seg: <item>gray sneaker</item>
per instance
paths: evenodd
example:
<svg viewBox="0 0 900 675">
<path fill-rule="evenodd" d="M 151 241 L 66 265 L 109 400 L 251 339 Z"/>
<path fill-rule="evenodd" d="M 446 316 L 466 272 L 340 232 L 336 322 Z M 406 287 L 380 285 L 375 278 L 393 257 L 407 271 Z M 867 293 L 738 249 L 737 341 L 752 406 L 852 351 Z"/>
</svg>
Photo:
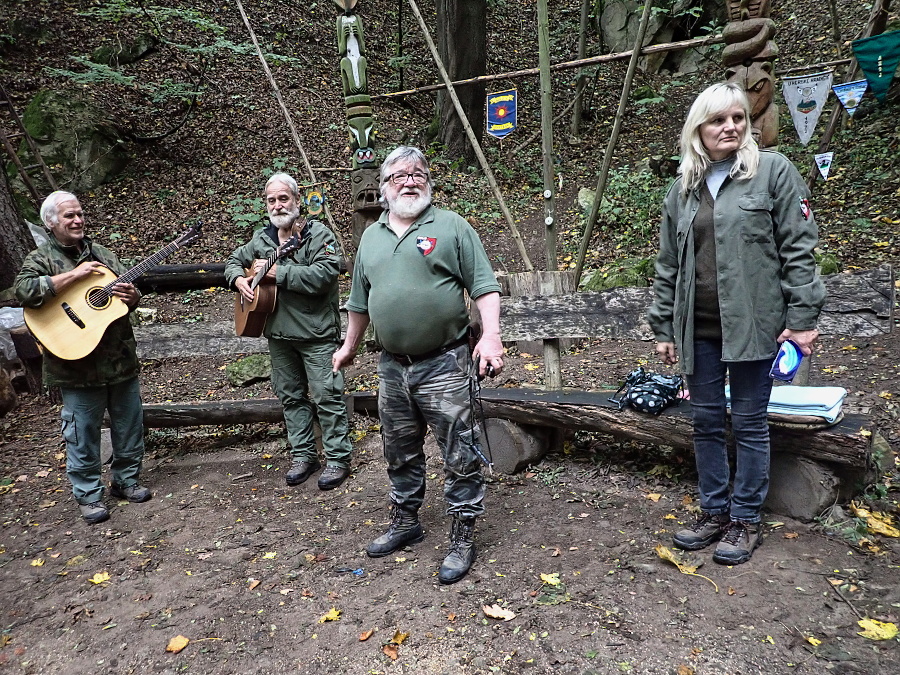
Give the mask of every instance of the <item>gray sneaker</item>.
<svg viewBox="0 0 900 675">
<path fill-rule="evenodd" d="M 126 487 L 122 487 L 115 483 L 111 483 L 110 488 L 110 494 L 114 497 L 127 500 L 134 503 L 140 503 L 148 501 L 152 496 L 151 491 L 147 488 L 136 483 Z"/>
<path fill-rule="evenodd" d="M 734 565 L 743 563 L 749 560 L 754 550 L 761 543 L 762 537 L 761 523 L 752 523 L 736 520 L 732 520 L 713 554 L 713 561 L 725 565 Z"/>
<path fill-rule="evenodd" d="M 728 514 L 713 514 L 702 511 L 696 522 L 691 526 L 676 532 L 673 538 L 673 545 L 681 549 L 693 551 L 702 549 L 719 539 L 725 532 L 730 521 Z"/>
<path fill-rule="evenodd" d="M 84 520 L 89 524 L 96 524 L 105 521 L 109 518 L 109 511 L 100 500 L 86 504 L 79 504 L 79 509 Z"/>
</svg>

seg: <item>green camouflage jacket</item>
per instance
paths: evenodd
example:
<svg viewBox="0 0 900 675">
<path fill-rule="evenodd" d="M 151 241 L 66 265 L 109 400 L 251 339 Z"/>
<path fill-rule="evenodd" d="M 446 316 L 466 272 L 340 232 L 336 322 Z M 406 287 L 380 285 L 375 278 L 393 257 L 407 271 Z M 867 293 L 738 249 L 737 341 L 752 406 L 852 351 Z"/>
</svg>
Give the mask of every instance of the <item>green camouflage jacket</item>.
<svg viewBox="0 0 900 675">
<path fill-rule="evenodd" d="M 275 283 L 277 290 L 275 309 L 268 318 L 264 330 L 264 337 L 293 340 L 327 340 L 336 342 L 340 341 L 340 323 L 338 291 L 339 259 L 333 233 L 323 223 L 310 220 L 303 232 L 301 246 L 294 253 L 277 261 Z M 225 279 L 233 290 L 235 280 L 244 275 L 255 259 L 265 259 L 277 246 L 278 237 L 277 228 L 270 223 L 265 227 L 256 231 L 250 241 L 233 252 L 226 262 Z"/>
<path fill-rule="evenodd" d="M 89 356 L 76 360 L 63 360 L 44 350 L 43 359 L 43 376 L 45 386 L 58 386 L 66 388 L 75 388 L 115 384 L 135 377 L 139 371 L 134 334 L 127 315 L 110 324 L 96 349 Z M 48 242 L 31 252 L 26 258 L 15 282 L 15 294 L 24 307 L 39 307 L 48 299 L 57 295 L 48 278 L 71 270 L 86 261 L 98 261 L 119 275 L 127 270 L 110 250 L 85 238 L 83 251 L 73 247 L 62 246 L 51 233 Z"/>
</svg>

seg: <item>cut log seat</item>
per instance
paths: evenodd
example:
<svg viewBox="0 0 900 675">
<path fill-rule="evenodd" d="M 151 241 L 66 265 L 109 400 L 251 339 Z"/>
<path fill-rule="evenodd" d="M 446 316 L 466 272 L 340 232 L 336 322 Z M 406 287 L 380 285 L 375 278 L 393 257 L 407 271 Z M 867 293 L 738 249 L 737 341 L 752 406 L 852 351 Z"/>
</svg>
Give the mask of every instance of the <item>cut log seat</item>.
<svg viewBox="0 0 900 675">
<path fill-rule="evenodd" d="M 620 410 L 607 400 L 613 391 L 575 391 L 547 392 L 540 390 L 507 388 L 497 389 L 483 388 L 482 401 L 486 416 L 505 419 L 524 425 L 575 429 L 607 433 L 617 437 L 658 445 L 691 447 L 691 422 L 687 403 L 672 407 L 657 417 L 628 409 Z M 834 464 L 864 469 L 870 466 L 873 440 L 877 433 L 868 418 L 857 415 L 848 415 L 838 424 L 818 429 L 770 427 L 773 451 L 789 453 Z M 282 407 L 275 397 L 235 401 L 208 401 L 185 403 L 144 404 L 144 424 L 150 428 L 282 421 Z M 376 394 L 372 392 L 349 393 L 355 412 L 377 416 Z"/>
</svg>

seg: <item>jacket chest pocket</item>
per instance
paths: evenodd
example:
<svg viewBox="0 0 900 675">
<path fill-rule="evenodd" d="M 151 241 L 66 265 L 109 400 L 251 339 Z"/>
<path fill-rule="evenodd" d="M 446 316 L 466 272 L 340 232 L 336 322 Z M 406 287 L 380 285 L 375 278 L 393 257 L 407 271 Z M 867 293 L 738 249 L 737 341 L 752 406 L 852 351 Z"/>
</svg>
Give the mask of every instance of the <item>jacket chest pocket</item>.
<svg viewBox="0 0 900 675">
<path fill-rule="evenodd" d="M 738 200 L 738 204 L 741 221 L 741 235 L 744 242 L 757 243 L 769 242 L 773 240 L 773 224 L 772 220 L 773 198 L 767 193 L 757 193 L 741 196 Z"/>
</svg>

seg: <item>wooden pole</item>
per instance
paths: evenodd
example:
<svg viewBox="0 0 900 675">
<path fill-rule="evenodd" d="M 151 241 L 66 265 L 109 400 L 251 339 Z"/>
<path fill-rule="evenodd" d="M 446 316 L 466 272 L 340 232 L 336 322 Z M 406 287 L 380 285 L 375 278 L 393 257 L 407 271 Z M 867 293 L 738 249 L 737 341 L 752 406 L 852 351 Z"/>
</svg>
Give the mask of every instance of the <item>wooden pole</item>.
<svg viewBox="0 0 900 675">
<path fill-rule="evenodd" d="M 576 93 L 574 98 L 575 106 L 572 117 L 571 127 L 570 131 L 572 136 L 577 137 L 580 132 L 583 105 L 582 97 L 587 81 L 587 75 L 582 68 L 576 79 Z M 586 41 L 590 12 L 591 0 L 582 0 L 578 48 L 578 59 L 584 59 L 586 56 Z"/>
<path fill-rule="evenodd" d="M 652 0 L 647 0 L 644 6 L 632 55 L 630 59 L 614 124 L 604 157 L 596 190 L 596 194 L 580 248 L 575 273 L 575 288 L 577 289 L 581 278 L 586 252 L 589 245 L 592 232 L 595 225 L 600 205 L 607 181 L 613 153 L 624 116 L 641 48 L 648 26 L 651 8 L 653 4 Z"/>
<path fill-rule="evenodd" d="M 282 111 L 294 142 L 300 154 L 309 179 L 313 183 L 317 182 L 316 175 L 311 165 L 291 116 L 285 104 L 279 88 L 265 59 L 247 15 L 240 0 L 235 1 L 256 50 L 264 71 L 268 79 L 276 100 Z M 336 238 L 344 256 L 346 256 L 346 249 L 341 235 L 333 219 L 326 201 L 324 205 L 324 211 L 330 227 Z"/>
<path fill-rule="evenodd" d="M 419 23 L 426 41 L 456 110 L 483 171 L 496 198 L 501 211 L 510 229 L 527 271 L 533 271 L 534 267 L 529 257 L 522 238 L 500 190 L 493 173 L 467 118 L 456 93 L 453 85 L 445 68 L 425 22 L 420 12 L 415 0 L 408 0 L 410 6 Z"/>
<path fill-rule="evenodd" d="M 538 36 L 540 75 L 541 116 L 544 197 L 544 214 L 546 255 L 547 257 L 546 268 L 549 272 L 558 270 L 557 255 L 557 228 L 555 218 L 555 181 L 553 161 L 554 156 L 552 83 L 550 70 L 549 17 L 547 0 L 537 0 Z"/>
<path fill-rule="evenodd" d="M 681 51 L 704 46 L 723 43 L 725 39 L 720 35 L 716 35 L 676 42 L 649 46 L 640 49 L 640 56 L 663 52 Z M 632 49 L 624 52 L 590 57 L 551 65 L 551 71 L 558 71 L 577 68 L 629 59 L 633 54 Z M 539 75 L 540 68 L 531 68 L 511 72 L 480 76 L 451 82 L 455 87 L 477 83 Z M 434 91 L 445 88 L 448 84 L 434 84 L 411 89 L 383 94 L 373 95 L 372 99 L 383 99 L 406 96 L 410 94 Z"/>
</svg>

